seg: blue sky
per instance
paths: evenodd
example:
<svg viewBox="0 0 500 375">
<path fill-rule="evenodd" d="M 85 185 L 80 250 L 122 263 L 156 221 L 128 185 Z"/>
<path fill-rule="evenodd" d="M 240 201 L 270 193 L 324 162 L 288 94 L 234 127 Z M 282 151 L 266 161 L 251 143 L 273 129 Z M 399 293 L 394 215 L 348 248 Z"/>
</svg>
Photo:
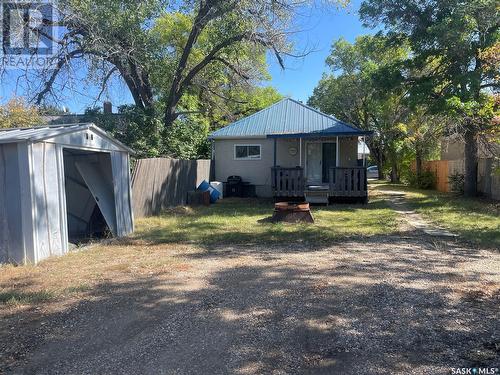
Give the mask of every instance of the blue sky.
<svg viewBox="0 0 500 375">
<path fill-rule="evenodd" d="M 356 0 L 351 2 L 347 9 L 336 9 L 330 6 L 315 7 L 304 17 L 299 20 L 299 27 L 304 31 L 296 35 L 296 45 L 299 49 L 315 49 L 312 53 L 301 59 L 288 59 L 287 64 L 287 69 L 283 70 L 274 60 L 270 58 L 270 72 L 273 78 L 270 84 L 275 87 L 284 95 L 306 102 L 311 95 L 322 75 L 326 70 L 325 61 L 330 52 L 332 42 L 342 37 L 353 43 L 357 36 L 374 32 L 372 30 L 364 28 L 359 20 L 358 11 L 361 1 Z"/>
<path fill-rule="evenodd" d="M 325 70 L 325 59 L 329 55 L 332 41 L 342 37 L 351 42 L 358 36 L 372 32 L 371 30 L 363 28 L 358 16 L 358 10 L 362 0 L 353 0 L 347 9 L 337 9 L 332 6 L 323 5 L 305 9 L 297 19 L 295 28 L 301 31 L 293 36 L 296 47 L 300 51 L 306 50 L 313 51 L 303 58 L 287 58 L 286 63 L 286 69 L 283 71 L 271 55 L 269 61 L 272 80 L 263 84 L 273 86 L 284 95 L 292 97 L 298 100 L 307 101 Z M 72 94 L 61 97 L 60 107 L 65 106 L 73 113 L 82 113 L 87 106 L 102 105 L 94 100 L 98 93 L 97 89 L 85 85 L 82 78 L 73 81 Z M 0 89 L 0 102 L 4 102 L 15 94 L 22 95 L 22 79 L 18 80 L 18 76 L 15 72 L 11 72 L 2 78 Z M 100 100 L 111 100 L 115 106 L 132 102 L 130 94 L 124 84 L 116 81 L 112 88 Z"/>
</svg>

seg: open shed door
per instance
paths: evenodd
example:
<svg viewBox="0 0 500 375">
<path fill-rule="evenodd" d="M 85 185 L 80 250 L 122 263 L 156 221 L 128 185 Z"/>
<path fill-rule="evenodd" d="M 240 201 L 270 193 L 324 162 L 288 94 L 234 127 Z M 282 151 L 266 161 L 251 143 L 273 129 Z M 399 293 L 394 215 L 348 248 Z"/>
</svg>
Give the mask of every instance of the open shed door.
<svg viewBox="0 0 500 375">
<path fill-rule="evenodd" d="M 116 217 L 114 190 L 112 185 L 109 181 L 109 176 L 106 176 L 97 163 L 93 163 L 82 161 L 75 162 L 75 164 L 78 171 L 81 175 L 95 199 L 107 224 L 114 236 L 117 236 Z"/>
</svg>

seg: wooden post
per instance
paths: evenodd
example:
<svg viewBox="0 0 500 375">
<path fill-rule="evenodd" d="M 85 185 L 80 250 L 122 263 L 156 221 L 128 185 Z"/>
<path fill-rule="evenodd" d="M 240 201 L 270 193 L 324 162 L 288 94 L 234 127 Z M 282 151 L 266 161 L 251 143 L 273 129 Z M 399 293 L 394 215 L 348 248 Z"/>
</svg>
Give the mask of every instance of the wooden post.
<svg viewBox="0 0 500 375">
<path fill-rule="evenodd" d="M 336 140 L 336 167 L 340 167 L 340 147 L 339 138 L 337 135 Z"/>
<path fill-rule="evenodd" d="M 366 167 L 366 136 L 363 136 L 363 167 Z"/>
<path fill-rule="evenodd" d="M 299 166 L 302 167 L 302 138 L 299 138 Z"/>
<path fill-rule="evenodd" d="M 277 166 L 277 138 L 274 138 L 274 162 L 273 164 L 276 169 Z"/>
</svg>

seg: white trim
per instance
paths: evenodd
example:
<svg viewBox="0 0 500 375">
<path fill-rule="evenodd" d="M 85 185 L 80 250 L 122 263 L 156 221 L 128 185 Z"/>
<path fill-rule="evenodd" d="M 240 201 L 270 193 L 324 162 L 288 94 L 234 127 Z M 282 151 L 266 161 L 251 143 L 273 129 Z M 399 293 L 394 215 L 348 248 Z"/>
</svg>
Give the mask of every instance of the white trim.
<svg viewBox="0 0 500 375">
<path fill-rule="evenodd" d="M 233 151 L 233 157 L 235 161 L 250 161 L 261 160 L 262 158 L 262 144 L 234 144 Z M 236 155 L 236 147 L 259 147 L 260 152 L 258 157 L 254 157 L 238 158 Z"/>
<path fill-rule="evenodd" d="M 243 140 L 247 139 L 251 140 L 255 140 L 257 139 L 262 140 L 271 139 L 266 136 L 260 135 L 250 136 L 252 135 L 246 135 L 242 136 L 224 136 L 210 137 L 209 135 L 208 139 L 213 141 L 228 140 Z"/>
</svg>

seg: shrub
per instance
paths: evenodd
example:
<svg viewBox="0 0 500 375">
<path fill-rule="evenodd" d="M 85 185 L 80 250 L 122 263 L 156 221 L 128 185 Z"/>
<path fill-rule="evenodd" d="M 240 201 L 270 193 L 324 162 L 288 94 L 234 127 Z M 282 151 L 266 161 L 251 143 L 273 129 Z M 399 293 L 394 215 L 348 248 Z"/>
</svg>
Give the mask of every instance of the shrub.
<svg viewBox="0 0 500 375">
<path fill-rule="evenodd" d="M 425 171 L 421 172 L 420 177 L 415 174 L 410 174 L 409 179 L 410 186 L 417 188 L 426 190 L 435 189 L 437 181 L 436 176 L 433 172 L 429 171 Z"/>
<path fill-rule="evenodd" d="M 465 175 L 457 172 L 448 176 L 448 178 L 451 189 L 452 192 L 463 193 L 464 191 L 464 187 Z"/>
</svg>

